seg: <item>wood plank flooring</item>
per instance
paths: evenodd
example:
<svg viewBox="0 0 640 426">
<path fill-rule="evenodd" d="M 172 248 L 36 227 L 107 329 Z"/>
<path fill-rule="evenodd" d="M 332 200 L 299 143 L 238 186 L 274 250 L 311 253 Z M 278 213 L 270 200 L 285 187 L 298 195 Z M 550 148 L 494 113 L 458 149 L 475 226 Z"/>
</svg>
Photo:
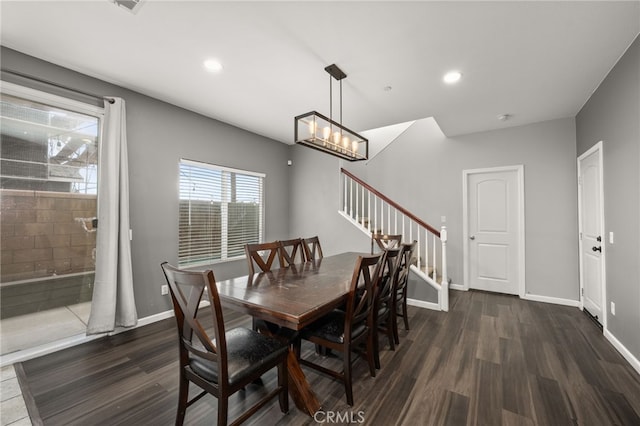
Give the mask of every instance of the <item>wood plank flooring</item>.
<svg viewBox="0 0 640 426">
<path fill-rule="evenodd" d="M 381 358 L 382 368 L 374 379 L 369 376 L 366 362 L 360 358 L 354 365 L 354 408 L 346 404 L 342 385 L 307 368 L 305 373 L 322 403 L 324 413 L 313 419 L 297 410 L 293 404 L 288 415 L 281 415 L 277 400 L 260 411 L 245 424 L 252 425 L 299 425 L 323 423 L 384 425 L 640 425 L 640 377 L 602 335 L 595 325 L 576 308 L 525 301 L 515 297 L 473 291 L 455 292 L 451 293 L 450 312 L 445 313 L 410 307 L 410 331 L 401 330 L 401 341 L 395 352 L 384 346 Z M 21 385 L 37 408 L 34 425 L 170 425 L 174 422 L 177 399 L 177 344 L 173 318 L 26 362 L 22 366 Z M 230 419 L 237 416 L 240 408 L 246 407 L 275 384 L 275 372 L 263 376 L 264 386 L 252 385 L 231 399 Z M 217 400 L 207 396 L 187 410 L 186 423 L 192 425 L 209 425 L 215 422 Z M 336 369 L 341 363 L 338 357 L 319 358 L 311 345 L 303 344 L 303 352 Z M 250 324 L 250 318 L 228 311 L 225 318 L 229 327 Z"/>
</svg>

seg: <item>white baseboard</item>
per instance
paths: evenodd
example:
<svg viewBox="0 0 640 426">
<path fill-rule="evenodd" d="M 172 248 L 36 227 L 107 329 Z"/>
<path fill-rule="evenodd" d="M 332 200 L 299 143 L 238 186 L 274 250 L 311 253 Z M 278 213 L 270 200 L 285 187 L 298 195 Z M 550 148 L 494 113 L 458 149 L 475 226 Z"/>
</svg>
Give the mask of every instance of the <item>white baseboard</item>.
<svg viewBox="0 0 640 426">
<path fill-rule="evenodd" d="M 575 307 L 580 307 L 580 300 L 575 300 L 559 298 L 529 294 L 525 294 L 525 296 L 521 298 L 525 300 L 555 304 L 568 306 Z"/>
<path fill-rule="evenodd" d="M 638 374 L 640 374 L 640 362 L 618 339 L 607 329 L 604 330 L 604 335 L 609 341 L 631 365 L 635 369 Z"/>
<path fill-rule="evenodd" d="M 109 335 L 117 334 L 136 328 L 151 324 L 174 316 L 173 310 L 170 310 L 138 319 L 136 326 L 127 328 L 121 327 L 117 328 L 114 332 L 109 333 Z"/>
<path fill-rule="evenodd" d="M 440 307 L 438 303 L 431 302 L 408 298 L 407 301 L 407 305 L 414 306 L 434 310 L 441 311 Z"/>
<path fill-rule="evenodd" d="M 457 284 L 451 283 L 453 284 L 449 284 L 448 288 L 453 290 L 462 291 L 468 291 L 468 289 L 464 287 L 465 286 L 461 284 Z"/>
</svg>

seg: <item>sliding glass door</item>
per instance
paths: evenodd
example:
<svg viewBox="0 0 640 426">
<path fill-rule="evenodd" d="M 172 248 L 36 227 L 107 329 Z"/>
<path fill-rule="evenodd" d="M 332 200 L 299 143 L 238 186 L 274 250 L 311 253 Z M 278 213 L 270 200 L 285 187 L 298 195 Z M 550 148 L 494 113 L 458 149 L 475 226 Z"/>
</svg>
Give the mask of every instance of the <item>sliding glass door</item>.
<svg viewBox="0 0 640 426">
<path fill-rule="evenodd" d="M 96 216 L 97 199 L 98 151 L 102 112 L 100 108 L 2 82 L 0 125 L 0 237 L 1 247 L 0 290 L 2 338 L 2 355 L 28 349 L 84 333 L 89 313 L 94 279 L 96 235 L 98 231 Z"/>
</svg>

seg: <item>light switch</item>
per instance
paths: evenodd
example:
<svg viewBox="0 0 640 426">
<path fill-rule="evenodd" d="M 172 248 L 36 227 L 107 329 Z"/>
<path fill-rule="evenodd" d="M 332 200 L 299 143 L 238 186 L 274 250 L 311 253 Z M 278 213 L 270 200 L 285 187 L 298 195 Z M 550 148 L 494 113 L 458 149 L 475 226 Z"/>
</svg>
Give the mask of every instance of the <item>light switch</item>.
<svg viewBox="0 0 640 426">
<path fill-rule="evenodd" d="M 446 223 L 446 216 L 441 216 L 441 223 Z"/>
<path fill-rule="evenodd" d="M 614 234 L 613 232 L 609 232 L 609 243 L 612 244 L 614 243 Z"/>
</svg>

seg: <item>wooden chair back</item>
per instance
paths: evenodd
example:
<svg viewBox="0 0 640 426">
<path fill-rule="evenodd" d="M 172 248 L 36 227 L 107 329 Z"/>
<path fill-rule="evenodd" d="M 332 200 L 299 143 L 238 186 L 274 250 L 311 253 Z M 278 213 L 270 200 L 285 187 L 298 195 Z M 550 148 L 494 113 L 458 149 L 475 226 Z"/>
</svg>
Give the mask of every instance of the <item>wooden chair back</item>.
<svg viewBox="0 0 640 426">
<path fill-rule="evenodd" d="M 350 291 L 347 299 L 345 315 L 345 325 L 344 334 L 346 343 L 351 340 L 351 331 L 360 324 L 366 323 L 369 328 L 373 327 L 372 323 L 373 319 L 372 313 L 373 311 L 375 290 L 380 279 L 386 253 L 382 253 L 358 257 L 352 277 Z"/>
<path fill-rule="evenodd" d="M 255 267 L 256 265 L 262 273 L 271 271 L 275 259 L 278 258 L 281 268 L 283 265 L 279 254 L 280 252 L 280 241 L 273 241 L 273 242 L 250 244 L 245 244 L 245 250 L 250 276 L 256 272 Z"/>
<path fill-rule="evenodd" d="M 311 261 L 317 259 L 323 259 L 323 254 L 320 242 L 318 236 L 314 236 L 312 237 L 304 239 L 304 246 L 306 261 Z"/>
<path fill-rule="evenodd" d="M 181 368 L 189 365 L 189 352 L 216 363 L 217 363 L 219 375 L 218 387 L 228 382 L 228 370 L 225 328 L 220 300 L 218 294 L 213 271 L 196 272 L 180 270 L 165 262 L 161 264 L 168 284 L 173 304 L 179 337 L 180 364 Z M 197 316 L 199 305 L 206 287 L 209 295 L 211 312 L 213 317 L 213 338 L 208 335 Z"/>
<path fill-rule="evenodd" d="M 301 263 L 305 262 L 305 255 L 303 245 L 303 240 L 300 238 L 295 239 L 280 241 L 280 255 L 280 264 L 285 267 L 287 267 L 297 263 Z"/>
<path fill-rule="evenodd" d="M 399 333 L 397 325 L 397 321 L 398 317 L 402 317 L 404 322 L 405 330 L 409 331 L 409 326 L 407 304 L 407 288 L 410 271 L 410 267 L 412 263 L 417 241 L 412 242 L 414 243 L 402 244 L 402 250 L 401 259 L 398 272 L 398 277 L 395 284 L 395 288 L 393 292 L 395 300 L 392 304 L 392 325 L 394 329 L 394 339 L 396 343 L 399 343 Z"/>
<path fill-rule="evenodd" d="M 395 281 L 395 294 L 404 294 L 408 282 L 409 274 L 409 269 L 413 261 L 413 257 L 417 243 L 417 241 L 410 243 L 402 244 L 401 258 L 398 266 L 397 277 Z"/>
<path fill-rule="evenodd" d="M 371 253 L 374 254 L 374 242 L 379 249 L 383 251 L 387 249 L 400 247 L 402 240 L 402 235 L 398 234 L 393 235 L 387 234 L 372 233 L 371 242 Z"/>
<path fill-rule="evenodd" d="M 381 273 L 381 275 L 376 288 L 376 311 L 385 305 L 390 306 L 391 301 L 398 277 L 399 267 L 402 260 L 402 248 L 387 249 L 385 259 Z"/>
</svg>

